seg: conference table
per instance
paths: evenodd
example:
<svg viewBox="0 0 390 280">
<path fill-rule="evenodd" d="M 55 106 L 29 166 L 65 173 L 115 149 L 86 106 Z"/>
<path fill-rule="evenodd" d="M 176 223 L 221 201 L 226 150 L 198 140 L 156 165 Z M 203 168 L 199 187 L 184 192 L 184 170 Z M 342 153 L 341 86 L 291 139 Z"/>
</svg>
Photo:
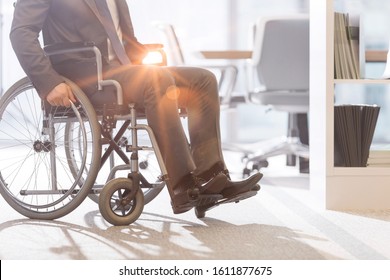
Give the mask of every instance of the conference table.
<svg viewBox="0 0 390 280">
<path fill-rule="evenodd" d="M 203 58 L 208 59 L 226 59 L 230 60 L 241 59 L 250 59 L 252 55 L 252 51 L 248 50 L 201 50 L 203 51 L 199 51 L 199 53 Z"/>
<path fill-rule="evenodd" d="M 199 52 L 200 56 L 205 59 L 224 59 L 229 60 L 246 59 L 250 59 L 252 55 L 252 50 L 203 50 Z M 365 53 L 366 62 L 387 62 L 387 56 L 388 50 L 367 50 Z"/>
<path fill-rule="evenodd" d="M 388 51 L 386 50 L 367 50 L 365 53 L 366 62 L 378 62 L 380 63 L 387 62 L 387 55 Z"/>
</svg>

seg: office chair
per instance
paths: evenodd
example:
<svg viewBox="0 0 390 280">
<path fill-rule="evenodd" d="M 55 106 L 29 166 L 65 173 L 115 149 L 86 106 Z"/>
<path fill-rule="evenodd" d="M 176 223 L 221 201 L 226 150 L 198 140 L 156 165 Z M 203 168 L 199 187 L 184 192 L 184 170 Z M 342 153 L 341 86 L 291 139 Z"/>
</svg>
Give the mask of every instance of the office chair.
<svg viewBox="0 0 390 280">
<path fill-rule="evenodd" d="M 236 83 L 238 72 L 238 68 L 234 65 L 197 65 L 200 67 L 208 69 L 215 73 L 218 78 L 219 92 L 220 98 L 220 102 L 223 107 L 234 107 L 233 105 L 240 102 L 244 101 L 244 98 L 237 97 L 233 97 L 232 94 Z M 161 31 L 165 38 L 167 48 L 166 52 L 168 56 L 168 65 L 177 66 L 181 66 L 188 65 L 183 54 L 182 48 L 174 28 L 172 24 L 167 23 L 163 22 L 153 22 L 154 26 Z"/>
<path fill-rule="evenodd" d="M 287 135 L 270 147 L 259 151 L 242 150 L 246 155 L 246 165 L 243 172 L 245 176 L 252 171 L 247 167 L 252 163 L 252 170 L 268 166 L 267 159 L 274 156 L 287 155 L 287 165 L 294 165 L 296 156 L 309 160 L 309 147 L 301 142 L 299 136 L 300 135 L 298 117 L 309 114 L 309 18 L 305 16 L 291 16 L 265 17 L 257 20 L 254 26 L 253 54 L 248 64 L 248 100 L 254 104 L 265 105 L 277 110 L 288 113 L 288 128 Z"/>
</svg>

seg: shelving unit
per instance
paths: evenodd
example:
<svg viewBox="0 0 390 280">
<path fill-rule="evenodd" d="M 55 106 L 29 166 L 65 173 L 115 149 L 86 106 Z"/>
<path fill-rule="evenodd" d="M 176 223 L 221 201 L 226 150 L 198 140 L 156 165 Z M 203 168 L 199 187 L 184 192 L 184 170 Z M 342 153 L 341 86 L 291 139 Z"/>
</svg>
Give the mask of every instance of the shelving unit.
<svg viewBox="0 0 390 280">
<path fill-rule="evenodd" d="M 349 84 L 365 86 L 379 84 L 390 85 L 390 80 L 368 80 L 363 79 L 353 80 L 334 80 L 334 38 L 333 34 L 334 26 L 334 0 L 310 0 L 310 28 L 311 48 L 310 107 L 310 173 L 311 189 L 319 195 L 326 209 L 339 210 L 345 210 L 390 209 L 390 168 L 380 167 L 365 167 L 359 168 L 351 167 L 334 167 L 334 108 L 335 87 L 340 84 Z"/>
</svg>

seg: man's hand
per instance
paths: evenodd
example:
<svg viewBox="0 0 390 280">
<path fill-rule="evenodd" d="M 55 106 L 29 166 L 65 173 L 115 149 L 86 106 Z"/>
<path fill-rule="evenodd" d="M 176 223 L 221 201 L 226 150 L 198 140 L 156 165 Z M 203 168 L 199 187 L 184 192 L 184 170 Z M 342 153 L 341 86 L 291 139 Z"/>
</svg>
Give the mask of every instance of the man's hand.
<svg viewBox="0 0 390 280">
<path fill-rule="evenodd" d="M 50 105 L 55 106 L 61 106 L 70 107 L 71 103 L 70 102 L 76 103 L 76 99 L 70 87 L 65 83 L 60 83 L 51 91 L 49 93 L 46 98 Z"/>
</svg>

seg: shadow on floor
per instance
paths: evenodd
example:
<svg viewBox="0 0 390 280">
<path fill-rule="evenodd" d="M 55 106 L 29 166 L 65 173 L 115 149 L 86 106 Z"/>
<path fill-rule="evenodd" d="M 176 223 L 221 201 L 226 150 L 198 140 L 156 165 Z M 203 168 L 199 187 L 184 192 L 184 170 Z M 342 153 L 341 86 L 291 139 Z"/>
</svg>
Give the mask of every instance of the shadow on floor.
<svg viewBox="0 0 390 280">
<path fill-rule="evenodd" d="M 285 227 L 257 224 L 236 225 L 216 219 L 208 218 L 203 219 L 198 223 L 189 222 L 178 218 L 149 213 L 143 213 L 136 223 L 126 227 L 116 227 L 107 225 L 97 210 L 86 214 L 85 219 L 86 225 L 84 226 L 58 221 L 44 221 L 23 219 L 6 222 L 0 225 L 0 259 L 137 259 L 141 260 L 154 259 L 242 259 L 250 260 L 261 259 L 277 260 L 284 259 L 313 259 L 336 258 L 317 250 L 300 240 L 320 240 L 316 237 L 301 233 Z"/>
</svg>

